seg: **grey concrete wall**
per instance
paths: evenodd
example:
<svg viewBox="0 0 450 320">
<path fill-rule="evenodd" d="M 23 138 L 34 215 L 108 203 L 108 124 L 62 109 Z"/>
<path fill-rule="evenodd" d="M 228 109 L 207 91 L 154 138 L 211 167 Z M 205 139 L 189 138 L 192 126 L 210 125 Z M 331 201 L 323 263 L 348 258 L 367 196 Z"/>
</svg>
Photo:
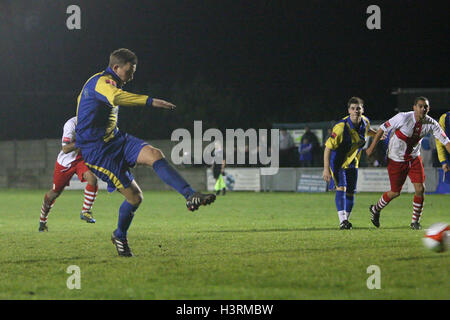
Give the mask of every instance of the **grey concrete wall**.
<svg viewBox="0 0 450 320">
<path fill-rule="evenodd" d="M 55 160 L 61 148 L 60 139 L 45 139 L 43 140 L 0 141 L 0 188 L 34 188 L 47 189 L 51 187 Z M 280 168 L 278 174 L 271 176 L 261 176 L 261 190 L 266 191 L 296 191 L 299 177 L 301 172 L 317 174 L 321 173 L 322 168 Z M 151 168 L 139 166 L 132 169 L 136 180 L 143 190 L 169 190 L 170 188 L 159 179 Z M 207 190 L 206 168 L 180 165 L 175 167 L 196 190 Z M 437 189 L 438 180 L 438 173 L 436 168 L 425 168 L 426 180 L 426 189 L 431 192 Z M 167 140 L 148 140 L 150 144 L 162 150 L 169 162 L 170 161 L 172 147 L 178 143 Z"/>
<path fill-rule="evenodd" d="M 57 156 L 61 149 L 61 143 L 60 139 L 46 139 L 40 140 L 0 141 L 0 188 L 49 189 L 52 184 L 54 166 Z M 143 190 L 167 190 L 171 188 L 166 185 L 157 177 L 152 168 L 141 166 L 131 169 L 136 180 Z M 197 190 L 206 190 L 206 169 L 181 166 L 175 166 L 181 175 Z M 169 140 L 149 140 L 150 144 L 162 150 L 169 162 L 172 148 L 176 143 Z"/>
</svg>

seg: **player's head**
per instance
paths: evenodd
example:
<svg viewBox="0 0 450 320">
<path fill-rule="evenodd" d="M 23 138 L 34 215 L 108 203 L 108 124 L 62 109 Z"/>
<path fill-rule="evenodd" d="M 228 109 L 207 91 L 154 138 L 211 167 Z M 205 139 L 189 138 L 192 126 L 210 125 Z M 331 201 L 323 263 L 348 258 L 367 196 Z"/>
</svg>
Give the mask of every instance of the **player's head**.
<svg viewBox="0 0 450 320">
<path fill-rule="evenodd" d="M 348 112 L 352 120 L 358 118 L 360 118 L 364 112 L 364 102 L 361 98 L 357 97 L 351 97 L 348 102 L 347 104 L 348 108 Z"/>
<path fill-rule="evenodd" d="M 417 120 L 421 120 L 425 118 L 425 117 L 428 113 L 430 109 L 430 107 L 428 99 L 425 97 L 421 96 L 416 98 L 415 97 L 413 109 Z"/>
<path fill-rule="evenodd" d="M 125 48 L 121 48 L 114 51 L 110 54 L 109 66 L 117 75 L 121 79 L 124 84 L 132 80 L 134 73 L 136 70 L 137 60 L 137 56 L 130 50 Z"/>
</svg>

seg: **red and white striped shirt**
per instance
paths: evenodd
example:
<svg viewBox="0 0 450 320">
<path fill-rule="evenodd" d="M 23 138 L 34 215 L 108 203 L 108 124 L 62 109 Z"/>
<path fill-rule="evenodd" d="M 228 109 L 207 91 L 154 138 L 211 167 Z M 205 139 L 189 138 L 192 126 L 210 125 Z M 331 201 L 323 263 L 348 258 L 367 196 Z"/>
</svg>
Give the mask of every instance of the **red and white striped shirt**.
<svg viewBox="0 0 450 320">
<path fill-rule="evenodd" d="M 77 117 L 73 117 L 67 121 L 64 126 L 62 140 L 62 146 L 63 146 L 72 142 L 75 140 L 75 129 L 77 122 Z M 72 162 L 80 156 L 76 150 L 66 154 L 62 151 L 58 154 L 57 161 L 59 164 L 67 168 L 71 166 Z"/>
<path fill-rule="evenodd" d="M 417 122 L 414 115 L 414 111 L 399 113 L 381 125 L 379 128 L 386 132 L 391 130 L 391 134 L 388 151 L 388 157 L 395 161 L 402 162 L 412 160 L 420 155 L 420 143 L 423 137 L 430 133 L 443 144 L 445 145 L 450 142 L 450 141 L 436 120 L 427 115 L 422 122 Z"/>
</svg>

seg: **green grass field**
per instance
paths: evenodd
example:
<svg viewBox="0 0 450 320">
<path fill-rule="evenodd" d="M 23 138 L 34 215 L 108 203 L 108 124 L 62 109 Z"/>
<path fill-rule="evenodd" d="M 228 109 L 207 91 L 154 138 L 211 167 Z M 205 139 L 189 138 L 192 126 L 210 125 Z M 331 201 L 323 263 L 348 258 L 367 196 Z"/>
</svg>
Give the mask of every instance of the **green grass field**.
<svg viewBox="0 0 450 320">
<path fill-rule="evenodd" d="M 450 252 L 438 254 L 425 250 L 421 241 L 424 232 L 409 229 L 412 211 L 412 195 L 404 194 L 389 205 L 382 213 L 380 230 L 373 227 L 369 219 L 368 205 L 377 200 L 380 194 L 358 194 L 352 216 L 353 230 L 338 230 L 338 219 L 334 204 L 334 193 L 318 194 L 230 192 L 224 197 L 219 197 L 213 205 L 192 213 L 187 211 L 182 197 L 175 192 L 144 192 L 144 201 L 137 213 L 129 232 L 129 243 L 136 257 L 130 258 L 118 257 L 109 236 L 116 226 L 118 209 L 123 199 L 120 194 L 101 191 L 93 208 L 98 223 L 89 225 L 78 218 L 82 202 L 82 191 L 65 191 L 57 201 L 49 216 L 49 233 L 38 233 L 39 215 L 44 190 L 0 190 L 0 198 L 3 208 L 0 218 L 0 299 L 226 299 L 450 299 Z M 450 197 L 446 195 L 427 195 L 422 223 L 425 228 L 435 222 L 450 222 Z M 69 265 L 78 265 L 81 271 L 81 289 L 68 290 L 66 284 L 69 275 L 66 271 Z M 379 266 L 381 273 L 381 289 L 368 290 L 366 283 L 371 274 L 366 273 L 370 264 Z"/>
</svg>

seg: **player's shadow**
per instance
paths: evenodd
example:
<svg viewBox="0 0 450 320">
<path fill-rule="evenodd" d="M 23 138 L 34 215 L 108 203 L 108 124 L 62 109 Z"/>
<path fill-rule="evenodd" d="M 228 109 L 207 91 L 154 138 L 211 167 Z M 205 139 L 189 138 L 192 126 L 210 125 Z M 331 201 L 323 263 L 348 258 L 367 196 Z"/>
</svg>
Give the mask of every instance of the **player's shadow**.
<svg viewBox="0 0 450 320">
<path fill-rule="evenodd" d="M 202 233 L 247 233 L 268 232 L 288 232 L 309 231 L 323 231 L 336 230 L 336 228 L 273 228 L 269 229 L 244 229 L 236 230 L 238 229 L 220 230 L 211 230 L 197 231 L 195 232 Z"/>
<path fill-rule="evenodd" d="M 54 262 L 71 263 L 75 260 L 83 260 L 94 261 L 92 260 L 98 257 L 96 256 L 87 257 L 75 256 L 77 257 L 54 258 L 31 259 L 19 260 L 6 260 L 0 261 L 0 265 L 5 264 L 12 264 L 10 263 L 17 264 L 26 264 L 31 263 L 31 264 L 35 263 L 44 262 Z"/>
<path fill-rule="evenodd" d="M 413 257 L 407 257 L 397 258 L 393 260 L 400 261 L 411 261 L 420 260 L 437 259 L 447 259 L 448 257 L 449 256 L 441 255 L 436 255 L 436 254 L 431 256 Z"/>
<path fill-rule="evenodd" d="M 195 231 L 201 233 L 246 233 L 269 232 L 286 232 L 317 231 L 339 231 L 356 232 L 360 230 L 377 230 L 375 227 L 354 227 L 351 231 L 345 230 L 340 230 L 336 227 L 322 227 L 324 228 L 316 227 L 312 227 L 308 228 L 281 228 L 259 229 L 243 229 L 237 230 L 239 229 L 221 230 L 213 230 Z M 409 229 L 409 227 L 405 226 L 396 226 L 392 227 L 383 227 L 378 230 L 383 230 Z"/>
</svg>

